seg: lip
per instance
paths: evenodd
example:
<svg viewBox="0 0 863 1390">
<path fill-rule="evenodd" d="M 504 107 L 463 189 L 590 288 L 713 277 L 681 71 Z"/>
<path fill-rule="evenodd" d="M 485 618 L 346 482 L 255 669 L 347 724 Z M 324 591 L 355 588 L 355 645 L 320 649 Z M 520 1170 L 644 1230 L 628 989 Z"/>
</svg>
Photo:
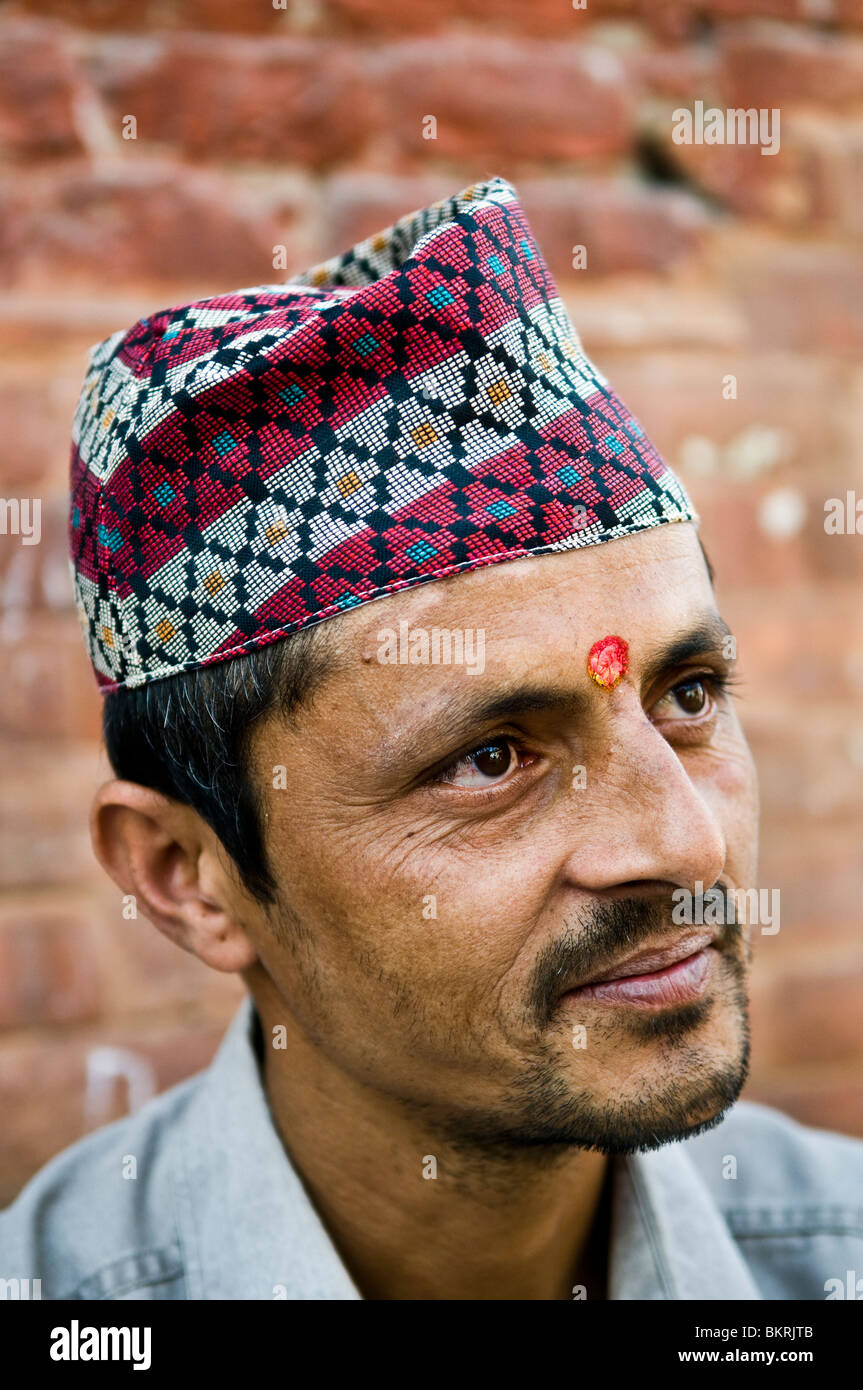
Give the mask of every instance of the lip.
<svg viewBox="0 0 863 1390">
<path fill-rule="evenodd" d="M 643 951 L 615 964 L 601 974 L 566 992 L 563 997 L 573 1001 L 591 1000 L 644 1007 L 658 1007 L 693 1002 L 702 996 L 707 987 L 716 955 L 710 931 L 687 935 L 665 948 Z"/>
</svg>

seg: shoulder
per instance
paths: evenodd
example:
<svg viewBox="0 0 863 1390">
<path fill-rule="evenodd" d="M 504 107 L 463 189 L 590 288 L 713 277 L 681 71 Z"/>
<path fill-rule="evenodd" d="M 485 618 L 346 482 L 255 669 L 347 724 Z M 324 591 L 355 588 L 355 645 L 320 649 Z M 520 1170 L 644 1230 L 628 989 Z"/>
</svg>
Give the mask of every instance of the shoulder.
<svg viewBox="0 0 863 1390">
<path fill-rule="evenodd" d="M 173 1173 L 180 1158 L 179 1129 L 206 1073 L 201 1073 L 148 1102 L 139 1112 L 100 1130 L 61 1152 L 35 1175 L 11 1205 L 0 1213 L 0 1280 L 6 1297 L 22 1296 L 7 1281 L 39 1280 L 41 1298 L 183 1297 L 170 1289 L 183 1281 L 181 1250 L 175 1217 Z"/>
<path fill-rule="evenodd" d="M 834 1279 L 846 1284 L 848 1271 L 857 1271 L 863 1281 L 863 1140 L 804 1125 L 772 1108 L 751 1102 L 738 1102 L 718 1126 L 684 1142 L 684 1147 L 721 1211 L 728 1227 L 754 1271 L 765 1297 L 792 1298 L 845 1297 L 845 1293 L 829 1293 Z"/>
</svg>

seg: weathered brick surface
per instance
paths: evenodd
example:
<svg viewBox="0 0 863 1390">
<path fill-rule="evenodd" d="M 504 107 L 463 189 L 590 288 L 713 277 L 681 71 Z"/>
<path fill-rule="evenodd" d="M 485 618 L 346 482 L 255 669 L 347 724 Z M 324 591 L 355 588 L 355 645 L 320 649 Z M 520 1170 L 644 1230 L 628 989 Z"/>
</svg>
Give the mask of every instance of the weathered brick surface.
<svg viewBox="0 0 863 1390">
<path fill-rule="evenodd" d="M 86 918 L 76 918 L 67 908 L 52 913 L 25 905 L 18 907 L 8 903 L 0 914 L 0 1028 L 8 1030 L 46 1023 L 70 1023 L 88 1019 L 98 1014 L 100 1001 L 97 975 L 92 965 L 95 943 L 91 925 Z"/>
<path fill-rule="evenodd" d="M 61 1148 L 85 1136 L 92 1128 L 120 1117 L 128 1109 L 129 1087 L 121 1074 L 104 1092 L 88 1079 L 88 1063 L 96 1049 L 115 1048 L 131 1055 L 143 1075 L 145 1094 L 166 1089 L 209 1064 L 223 1032 L 222 1020 L 203 1011 L 190 1010 L 173 1014 L 157 1013 L 119 1023 L 106 1022 L 97 1029 L 89 1025 L 59 1036 L 55 1030 L 17 1032 L 6 1035 L 0 1043 L 0 1109 L 5 1116 L 14 1116 L 14 1124 L 4 1126 L 3 1161 L 0 1170 L 0 1206 L 10 1201 L 31 1174 Z"/>
<path fill-rule="evenodd" d="M 615 271 L 657 271 L 685 261 L 697 250 L 711 221 L 700 201 L 689 193 L 598 178 L 519 178 L 519 193 L 531 209 L 531 224 L 545 259 L 556 267 L 561 278 L 571 273 L 577 247 L 586 250 L 586 268 L 578 278 L 585 281 Z M 331 179 L 324 210 L 327 244 L 334 252 L 366 234 L 369 226 L 387 226 L 408 208 L 419 207 L 445 194 L 449 185 L 444 178 L 369 176 L 353 173 Z"/>
<path fill-rule="evenodd" d="M 65 489 L 71 419 L 89 345 L 160 306 L 238 286 L 276 280 L 491 172 L 513 178 L 584 343 L 692 490 L 718 577 L 719 605 L 740 642 L 739 713 L 760 769 L 763 804 L 760 885 L 781 890 L 781 932 L 756 939 L 751 1094 L 814 1123 L 863 1134 L 860 913 L 863 890 L 863 536 L 825 533 L 824 502 L 863 487 L 863 0 L 590 0 L 583 11 L 564 0 L 421 0 L 401 8 L 382 0 L 289 0 L 285 7 L 228 0 L 19 0 L 0 9 L 0 496 L 42 500 L 40 545 L 0 534 L 0 1202 L 54 1152 L 129 1104 L 123 1079 L 87 1100 L 88 1060 L 100 1046 L 128 1049 L 153 1087 L 165 1087 L 206 1063 L 241 993 L 238 981 L 208 971 L 138 918 L 131 920 L 92 856 L 86 824 L 91 794 L 108 769 L 99 748 L 100 709 L 77 628 L 65 557 Z M 769 157 L 753 146 L 674 143 L 674 112 L 695 103 L 781 109 L 781 151 Z M 573 247 L 585 245 L 587 269 L 573 267 Z M 434 139 L 423 139 L 423 117 L 435 117 Z"/>
<path fill-rule="evenodd" d="M 863 258 L 856 247 L 825 240 L 812 243 L 782 242 L 771 238 L 753 244 L 748 250 L 740 243 L 736 257 L 723 268 L 729 290 L 746 304 L 751 344 L 760 350 L 786 349 L 798 352 L 822 352 L 848 355 L 858 360 L 863 346 Z"/>
<path fill-rule="evenodd" d="M 76 121 L 75 98 L 75 68 L 60 37 L 36 24 L 16 22 L 5 26 L 0 47 L 0 155 L 20 158 L 67 154 L 81 149 L 81 140 Z"/>
<path fill-rule="evenodd" d="M 253 39 L 237 38 L 227 42 L 211 36 L 181 34 L 153 46 L 151 62 L 143 61 L 135 43 L 109 45 L 92 64 L 93 77 L 107 105 L 109 123 L 120 132 L 124 117 L 131 115 L 137 119 L 137 141 L 175 146 L 188 158 L 223 163 L 227 161 L 266 161 L 318 169 L 355 156 L 380 118 L 374 82 L 353 48 L 345 44 L 301 38 Z"/>
<path fill-rule="evenodd" d="M 622 154 L 630 143 L 634 112 L 624 64 L 612 52 L 575 43 L 472 35 L 394 43 L 377 58 L 375 71 L 386 109 L 386 134 L 395 144 L 402 158 L 425 164 L 431 153 L 446 160 L 504 161 L 517 167 L 539 167 L 550 161 L 609 158 Z M 423 126 L 429 116 L 437 126 Z"/>
<path fill-rule="evenodd" d="M 844 35 L 807 32 L 798 27 L 761 24 L 730 26 L 720 37 L 721 66 L 720 85 L 723 99 L 730 107 L 787 108 L 804 104 L 842 109 L 859 105 L 863 97 L 863 41 Z"/>
<path fill-rule="evenodd" d="M 276 205 L 252 217 L 244 206 L 240 190 L 227 199 L 220 181 L 199 170 L 178 171 L 160 162 L 138 157 L 138 145 L 126 161 L 97 171 L 84 164 L 67 165 L 49 181 L 40 176 L 24 187 L 19 181 L 8 192 L 14 220 L 0 249 L 0 269 L 7 284 L 33 291 L 44 288 L 46 270 L 50 269 L 62 292 L 91 285 L 94 264 L 101 264 L 101 289 L 121 287 L 137 280 L 157 286 L 192 286 L 193 295 L 225 283 L 263 282 L 273 276 L 273 244 L 284 243 L 296 254 L 290 231 L 296 210 Z"/>
</svg>

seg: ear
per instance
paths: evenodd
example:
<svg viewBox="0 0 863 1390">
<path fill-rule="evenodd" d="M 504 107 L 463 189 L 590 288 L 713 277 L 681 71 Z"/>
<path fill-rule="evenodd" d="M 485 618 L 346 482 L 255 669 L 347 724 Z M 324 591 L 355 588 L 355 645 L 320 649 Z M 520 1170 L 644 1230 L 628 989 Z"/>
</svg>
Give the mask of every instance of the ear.
<svg viewBox="0 0 863 1390">
<path fill-rule="evenodd" d="M 227 856 L 214 833 L 195 811 L 153 790 L 128 781 L 111 780 L 96 793 L 91 814 L 91 837 L 97 859 L 126 895 L 133 894 L 142 912 L 170 939 L 214 969 L 227 972 L 241 972 L 256 963 L 257 952 L 245 922 L 255 908 L 234 881 L 227 867 Z"/>
</svg>

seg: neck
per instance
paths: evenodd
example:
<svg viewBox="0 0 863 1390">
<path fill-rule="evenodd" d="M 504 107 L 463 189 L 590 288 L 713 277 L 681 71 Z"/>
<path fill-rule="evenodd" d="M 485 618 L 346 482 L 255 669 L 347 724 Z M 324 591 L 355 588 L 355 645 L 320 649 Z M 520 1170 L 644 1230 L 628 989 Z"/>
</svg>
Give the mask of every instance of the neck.
<svg viewBox="0 0 863 1390">
<path fill-rule="evenodd" d="M 357 1287 L 365 1299 L 541 1300 L 585 1297 L 573 1290 L 584 1285 L 588 1299 L 605 1298 L 609 1208 L 609 1165 L 605 1156 L 571 1148 L 509 1150 L 505 1155 L 459 1144 L 427 1118 L 390 1096 L 366 1086 L 340 1070 L 298 1030 L 291 1030 L 287 1049 L 264 1048 L 264 1081 L 273 1118 L 287 1151 Z M 266 990 L 254 992 L 265 1040 L 285 1017 L 284 1006 Z"/>
</svg>

